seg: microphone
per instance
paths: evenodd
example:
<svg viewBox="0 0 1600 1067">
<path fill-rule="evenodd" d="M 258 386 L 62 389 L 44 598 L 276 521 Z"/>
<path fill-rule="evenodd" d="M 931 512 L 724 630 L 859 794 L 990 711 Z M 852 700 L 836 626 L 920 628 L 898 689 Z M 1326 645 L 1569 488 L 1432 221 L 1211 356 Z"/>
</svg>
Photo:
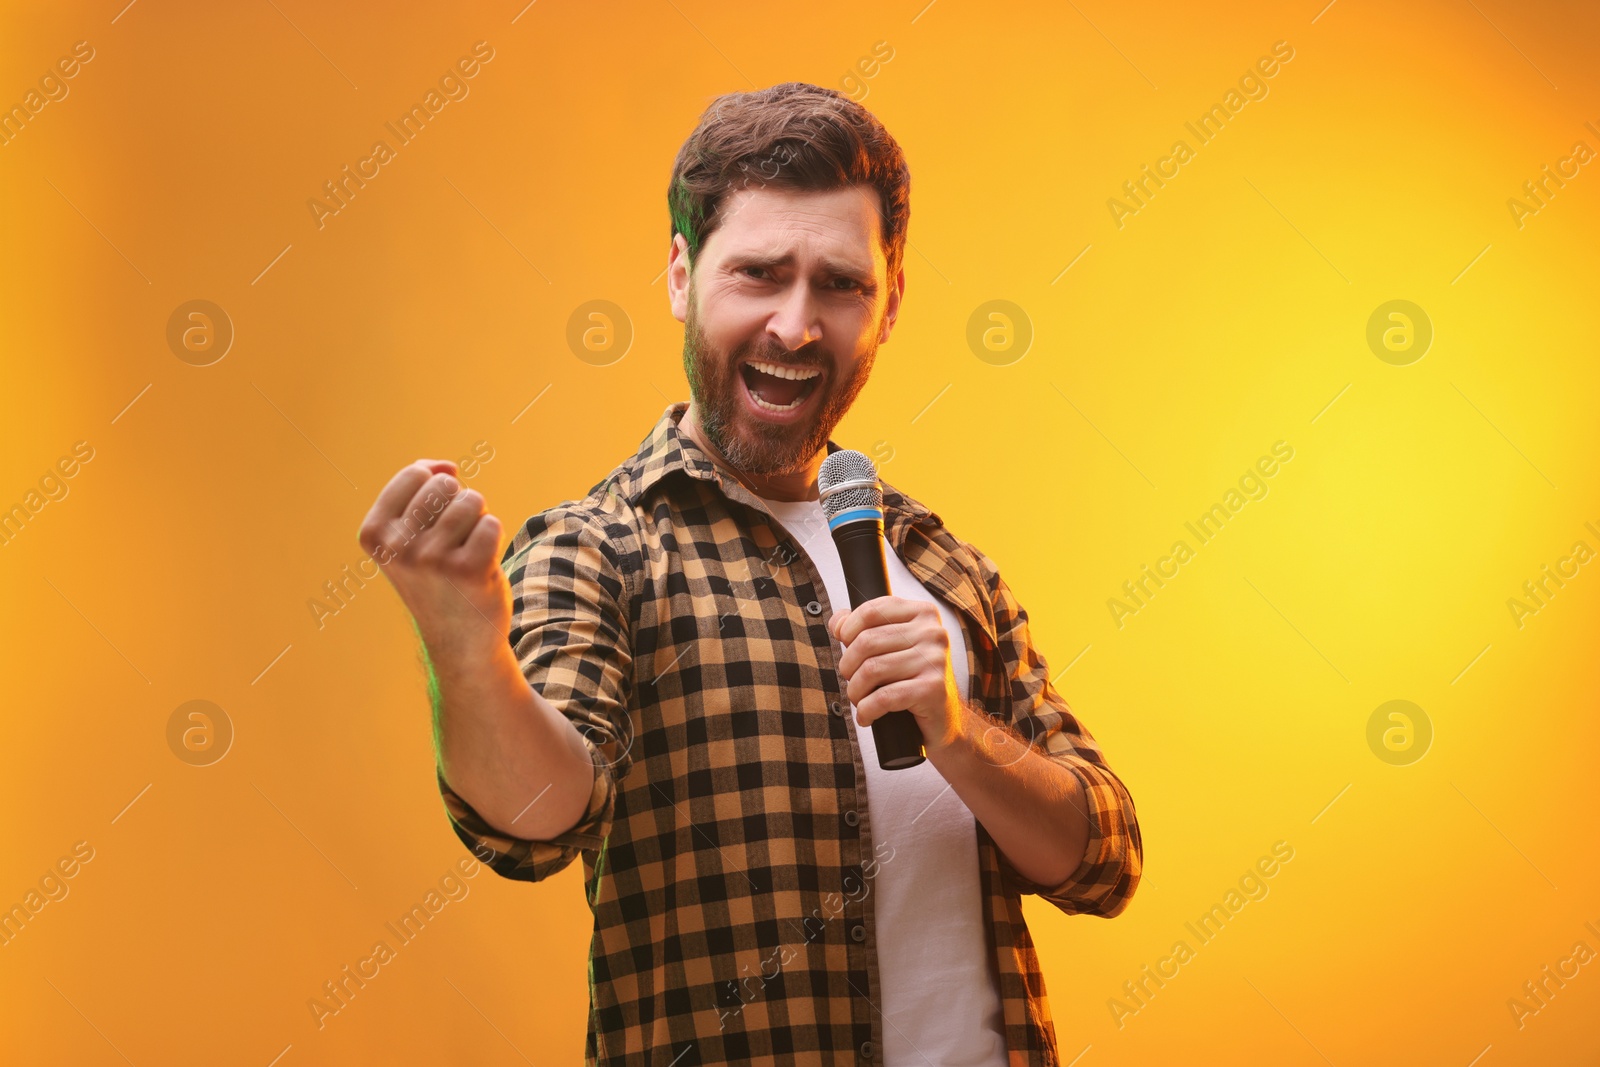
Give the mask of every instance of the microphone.
<svg viewBox="0 0 1600 1067">
<path fill-rule="evenodd" d="M 890 595 L 883 543 L 883 499 L 876 469 L 870 458 L 858 451 L 841 449 L 825 457 L 818 474 L 819 497 L 839 555 L 853 610 L 872 599 Z M 921 764 L 926 758 L 921 731 L 912 712 L 901 710 L 886 713 L 872 721 L 871 728 L 880 768 L 887 770 L 907 768 Z"/>
</svg>

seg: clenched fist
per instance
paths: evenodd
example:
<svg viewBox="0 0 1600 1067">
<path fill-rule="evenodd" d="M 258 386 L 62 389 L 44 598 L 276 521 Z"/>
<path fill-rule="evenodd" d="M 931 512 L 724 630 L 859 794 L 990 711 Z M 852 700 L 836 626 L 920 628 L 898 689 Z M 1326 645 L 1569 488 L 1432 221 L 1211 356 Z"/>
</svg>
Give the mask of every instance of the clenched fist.
<svg viewBox="0 0 1600 1067">
<path fill-rule="evenodd" d="M 501 522 L 486 511 L 484 497 L 474 489 L 461 489 L 454 462 L 420 459 L 397 472 L 381 492 L 359 529 L 359 542 L 383 570 L 412 615 L 421 638 L 435 660 L 450 652 L 486 648 L 505 641 L 510 626 L 512 596 L 509 581 L 499 565 Z"/>
</svg>

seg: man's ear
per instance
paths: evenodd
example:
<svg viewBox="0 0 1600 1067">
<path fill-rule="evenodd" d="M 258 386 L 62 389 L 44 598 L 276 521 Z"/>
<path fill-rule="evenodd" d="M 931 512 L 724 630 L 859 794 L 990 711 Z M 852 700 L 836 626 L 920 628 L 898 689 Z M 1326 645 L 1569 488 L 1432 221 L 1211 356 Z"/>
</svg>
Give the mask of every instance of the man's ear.
<svg viewBox="0 0 1600 1067">
<path fill-rule="evenodd" d="M 887 342 L 897 317 L 905 286 L 905 273 L 903 267 L 897 273 L 889 290 L 888 301 L 878 342 L 880 344 Z"/>
<path fill-rule="evenodd" d="M 669 251 L 669 260 L 666 273 L 669 301 L 672 313 L 679 322 L 686 322 L 688 310 L 689 277 L 691 265 L 686 239 L 683 234 L 679 233 L 674 235 Z"/>
</svg>

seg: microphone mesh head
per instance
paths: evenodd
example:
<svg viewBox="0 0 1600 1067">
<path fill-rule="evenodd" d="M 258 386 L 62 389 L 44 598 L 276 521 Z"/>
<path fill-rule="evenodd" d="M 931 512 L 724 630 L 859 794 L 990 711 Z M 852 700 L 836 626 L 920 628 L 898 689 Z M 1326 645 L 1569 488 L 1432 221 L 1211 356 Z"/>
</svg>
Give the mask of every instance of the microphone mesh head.
<svg viewBox="0 0 1600 1067">
<path fill-rule="evenodd" d="M 864 507 L 882 510 L 883 498 L 875 466 L 869 457 L 859 451 L 842 449 L 832 453 L 823 460 L 818 475 L 819 496 L 826 516 L 830 520 L 848 509 Z"/>
</svg>

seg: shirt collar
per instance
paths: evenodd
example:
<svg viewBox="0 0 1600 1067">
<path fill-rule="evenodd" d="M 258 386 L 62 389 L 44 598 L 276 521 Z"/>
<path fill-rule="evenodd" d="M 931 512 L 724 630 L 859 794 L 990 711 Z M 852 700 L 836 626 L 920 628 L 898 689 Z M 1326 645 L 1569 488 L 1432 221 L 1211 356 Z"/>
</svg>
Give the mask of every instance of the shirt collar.
<svg viewBox="0 0 1600 1067">
<path fill-rule="evenodd" d="M 725 475 L 705 451 L 678 425 L 689 405 L 689 401 L 676 401 L 668 405 L 655 425 L 642 442 L 637 453 L 620 467 L 617 487 L 621 496 L 635 506 L 652 486 L 675 471 L 701 481 L 714 482 L 727 496 L 749 503 L 757 500 L 744 486 Z M 883 492 L 886 530 L 906 524 L 922 523 L 937 526 L 944 525 L 939 516 L 925 505 L 879 478 Z M 830 438 L 825 445 L 830 455 L 842 447 Z"/>
</svg>

